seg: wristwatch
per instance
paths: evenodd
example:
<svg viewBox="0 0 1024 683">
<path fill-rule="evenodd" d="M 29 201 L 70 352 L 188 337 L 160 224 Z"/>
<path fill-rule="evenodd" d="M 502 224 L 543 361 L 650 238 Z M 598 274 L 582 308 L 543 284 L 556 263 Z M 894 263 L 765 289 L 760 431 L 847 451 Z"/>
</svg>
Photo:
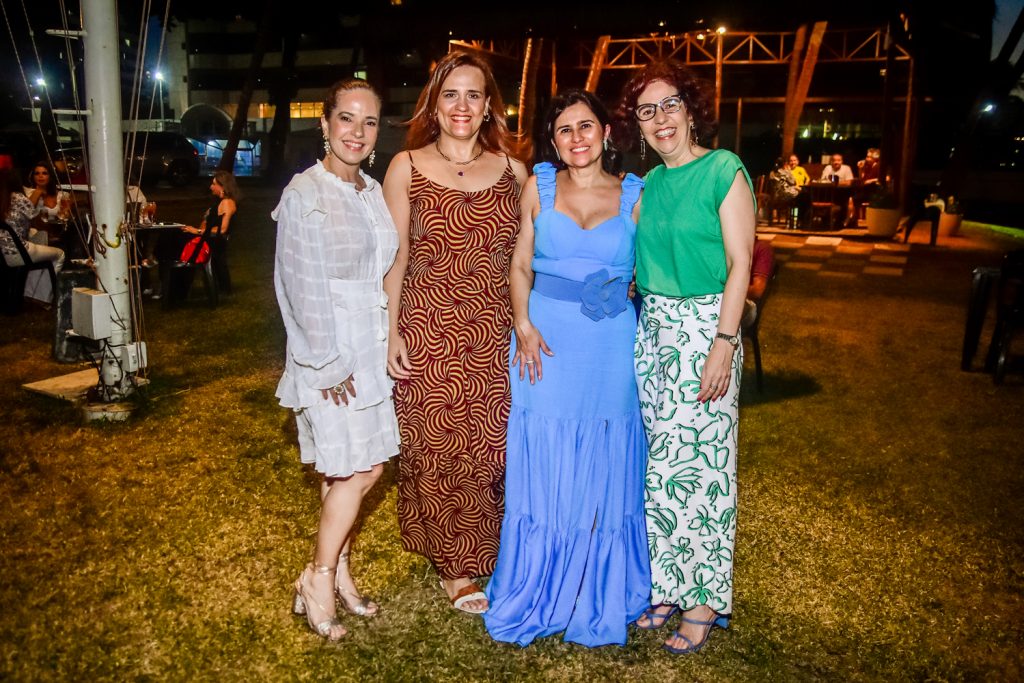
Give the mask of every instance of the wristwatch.
<svg viewBox="0 0 1024 683">
<path fill-rule="evenodd" d="M 735 348 L 739 346 L 740 340 L 738 334 L 731 336 L 720 332 L 715 335 L 715 339 L 722 339 L 726 341 L 730 344 Z"/>
</svg>

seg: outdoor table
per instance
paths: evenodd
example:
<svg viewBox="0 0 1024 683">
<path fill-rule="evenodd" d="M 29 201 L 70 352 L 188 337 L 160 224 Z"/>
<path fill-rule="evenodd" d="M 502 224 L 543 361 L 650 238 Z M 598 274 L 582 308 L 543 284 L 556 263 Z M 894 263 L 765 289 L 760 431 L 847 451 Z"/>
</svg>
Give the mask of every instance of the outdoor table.
<svg viewBox="0 0 1024 683">
<path fill-rule="evenodd" d="M 839 207 L 839 212 L 829 210 L 828 229 L 836 229 L 842 226 L 847 204 L 853 189 L 851 185 L 843 185 L 826 181 L 813 181 L 804 186 L 805 190 L 809 193 L 811 206 L 828 204 Z"/>
<path fill-rule="evenodd" d="M 35 221 L 32 225 L 38 230 L 47 233 L 47 243 L 51 246 L 62 246 L 67 229 L 69 224 L 68 220 L 54 218 L 52 219 Z"/>
<path fill-rule="evenodd" d="M 171 265 L 179 258 L 185 243 L 193 236 L 184 231 L 185 224 L 170 222 L 147 224 L 132 224 L 130 228 L 137 247 L 140 252 L 140 259 L 155 259 L 159 270 L 159 283 L 167 282 Z M 144 238 L 147 242 L 145 249 L 139 242 L 139 238 Z"/>
<path fill-rule="evenodd" d="M 138 246 L 144 257 L 154 256 L 159 262 L 169 258 L 173 260 L 180 254 L 187 235 L 183 230 L 186 226 L 179 223 L 167 222 L 165 223 L 139 224 L 131 224 L 130 229 L 134 239 L 138 242 L 142 238 L 156 240 L 153 249 L 142 249 L 141 245 Z"/>
</svg>

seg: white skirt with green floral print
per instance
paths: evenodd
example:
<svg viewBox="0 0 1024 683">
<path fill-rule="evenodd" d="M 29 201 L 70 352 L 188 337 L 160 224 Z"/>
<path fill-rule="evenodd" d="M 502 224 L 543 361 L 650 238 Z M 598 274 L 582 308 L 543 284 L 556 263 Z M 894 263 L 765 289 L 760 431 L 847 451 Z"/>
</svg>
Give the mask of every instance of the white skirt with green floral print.
<svg viewBox="0 0 1024 683">
<path fill-rule="evenodd" d="M 703 403 L 697 402 L 701 373 L 715 336 L 722 294 L 684 298 L 644 295 L 635 350 L 635 365 L 643 419 L 649 443 L 645 507 L 652 576 L 652 604 L 675 604 L 686 610 L 705 604 L 720 614 L 731 614 L 733 558 L 736 524 L 736 469 L 739 387 L 743 361 L 742 346 L 734 354 L 730 387 L 722 399 Z"/>
</svg>

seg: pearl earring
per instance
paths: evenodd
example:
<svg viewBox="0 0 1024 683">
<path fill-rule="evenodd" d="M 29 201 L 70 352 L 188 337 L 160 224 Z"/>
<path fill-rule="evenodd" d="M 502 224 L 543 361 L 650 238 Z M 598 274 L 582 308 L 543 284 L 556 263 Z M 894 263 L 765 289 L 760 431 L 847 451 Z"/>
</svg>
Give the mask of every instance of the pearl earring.
<svg viewBox="0 0 1024 683">
<path fill-rule="evenodd" d="M 329 141 L 327 137 L 325 136 L 323 140 L 323 143 L 324 151 L 326 155 L 330 155 L 331 150 Z"/>
<path fill-rule="evenodd" d="M 491 115 L 489 110 L 488 109 L 485 113 L 483 118 L 485 122 L 489 122 L 491 118 Z"/>
<path fill-rule="evenodd" d="M 375 159 L 375 150 L 372 150 L 368 157 L 368 166 L 371 167 L 374 165 Z"/>
</svg>

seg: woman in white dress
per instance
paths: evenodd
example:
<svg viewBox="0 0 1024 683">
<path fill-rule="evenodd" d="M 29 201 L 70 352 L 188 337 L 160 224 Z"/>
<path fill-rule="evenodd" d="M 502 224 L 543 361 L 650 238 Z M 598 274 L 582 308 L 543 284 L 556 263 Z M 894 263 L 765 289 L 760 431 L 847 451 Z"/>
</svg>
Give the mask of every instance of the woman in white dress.
<svg viewBox="0 0 1024 683">
<path fill-rule="evenodd" d="M 43 161 L 35 165 L 27 178 L 28 183 L 24 187 L 24 193 L 43 220 L 48 221 L 64 220 L 69 216 L 71 199 L 67 192 L 58 189 L 55 175 L 49 165 Z"/>
<path fill-rule="evenodd" d="M 295 411 L 302 462 L 313 464 L 322 477 L 320 518 L 314 557 L 295 583 L 294 612 L 306 616 L 312 630 L 334 642 L 347 633 L 336 617 L 335 593 L 345 611 L 361 616 L 375 616 L 379 605 L 360 595 L 347 568 L 351 533 L 363 497 L 380 476 L 384 462 L 398 453 L 398 430 L 386 368 L 387 301 L 382 288 L 383 277 L 392 264 L 398 245 L 397 233 L 382 196 L 380 185 L 359 169 L 366 158 L 372 165 L 381 109 L 380 97 L 364 80 L 350 79 L 333 84 L 325 98 L 322 118 L 325 158 L 292 179 L 272 215 L 278 224 L 274 285 L 287 334 L 286 364 L 277 392 L 281 405 Z"/>
<path fill-rule="evenodd" d="M 20 182 L 12 169 L 0 169 L 0 217 L 12 227 L 32 262 L 53 261 L 54 273 L 60 273 L 66 256 L 61 249 L 33 241 L 31 237 L 31 223 L 37 214 L 37 210 L 22 192 Z M 41 270 L 36 270 L 29 273 L 24 286 L 24 296 L 45 306 L 49 306 L 53 301 L 53 284 L 48 272 Z M 20 252 L 7 231 L 0 231 L 0 251 L 8 266 L 22 266 L 23 262 Z"/>
</svg>

